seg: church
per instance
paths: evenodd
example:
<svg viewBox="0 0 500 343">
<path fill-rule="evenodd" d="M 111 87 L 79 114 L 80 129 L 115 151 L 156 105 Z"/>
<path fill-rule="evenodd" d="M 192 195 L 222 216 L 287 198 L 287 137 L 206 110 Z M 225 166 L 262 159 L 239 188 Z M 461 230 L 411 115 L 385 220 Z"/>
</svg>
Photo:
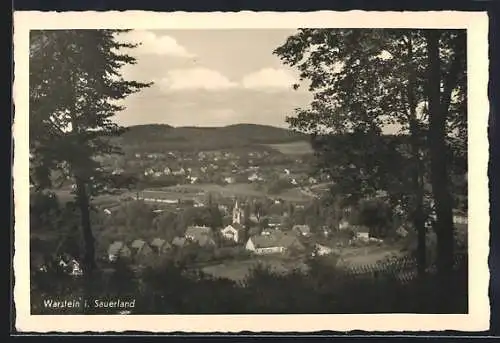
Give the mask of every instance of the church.
<svg viewBox="0 0 500 343">
<path fill-rule="evenodd" d="M 237 199 L 233 208 L 232 215 L 232 223 L 226 226 L 225 228 L 221 229 L 221 233 L 223 237 L 236 243 L 242 242 L 245 236 L 244 233 L 244 221 L 245 213 L 244 209 L 240 207 Z"/>
<path fill-rule="evenodd" d="M 232 222 L 233 224 L 237 224 L 244 225 L 244 218 L 245 212 L 244 214 L 244 209 L 239 206 L 238 200 L 236 200 L 233 210 L 232 215 Z"/>
</svg>

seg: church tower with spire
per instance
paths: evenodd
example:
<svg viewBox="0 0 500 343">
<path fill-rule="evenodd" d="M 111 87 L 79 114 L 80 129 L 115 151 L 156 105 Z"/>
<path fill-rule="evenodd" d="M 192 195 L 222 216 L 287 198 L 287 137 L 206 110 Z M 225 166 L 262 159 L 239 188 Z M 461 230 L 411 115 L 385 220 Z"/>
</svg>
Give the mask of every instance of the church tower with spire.
<svg viewBox="0 0 500 343">
<path fill-rule="evenodd" d="M 232 216 L 232 220 L 233 224 L 238 224 L 243 225 L 244 221 L 244 212 L 243 208 L 240 208 L 239 205 L 238 201 L 236 198 L 235 204 L 233 210 Z"/>
</svg>

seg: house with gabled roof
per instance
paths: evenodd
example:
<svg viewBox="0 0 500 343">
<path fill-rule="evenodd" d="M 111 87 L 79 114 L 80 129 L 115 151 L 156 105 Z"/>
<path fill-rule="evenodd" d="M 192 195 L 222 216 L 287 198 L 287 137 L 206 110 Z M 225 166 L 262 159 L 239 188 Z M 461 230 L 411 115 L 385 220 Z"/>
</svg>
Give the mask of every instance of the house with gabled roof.
<svg viewBox="0 0 500 343">
<path fill-rule="evenodd" d="M 352 228 L 354 232 L 355 236 L 356 239 L 363 240 L 369 240 L 370 238 L 370 230 L 367 226 L 361 225 L 353 225 Z"/>
<path fill-rule="evenodd" d="M 187 243 L 186 238 L 182 237 L 174 237 L 171 243 L 171 245 L 176 247 L 179 248 L 184 247 L 186 244 Z"/>
<path fill-rule="evenodd" d="M 200 246 L 201 247 L 214 247 L 216 244 L 214 240 L 211 236 L 207 235 L 203 235 L 199 237 L 198 237 L 194 242 Z"/>
<path fill-rule="evenodd" d="M 171 245 L 165 240 L 157 237 L 158 238 L 154 238 L 151 242 L 150 245 L 154 253 L 155 252 L 157 254 L 163 254 L 167 252 L 171 249 Z"/>
<path fill-rule="evenodd" d="M 190 226 L 186 229 L 184 237 L 187 239 L 191 240 L 195 240 L 201 236 L 206 235 L 211 235 L 212 231 L 213 230 L 209 227 L 205 226 L 200 226 L 196 225 L 194 226 Z"/>
<path fill-rule="evenodd" d="M 120 241 L 114 241 L 109 247 L 107 252 L 108 254 L 108 259 L 113 262 L 120 258 L 127 258 L 131 257 L 131 251 L 127 245 L 124 242 Z"/>
<path fill-rule="evenodd" d="M 221 230 L 221 235 L 226 239 L 231 240 L 237 243 L 239 242 L 241 238 L 244 231 L 244 226 L 238 223 L 234 223 L 228 225 L 222 229 Z"/>
<path fill-rule="evenodd" d="M 211 246 L 216 244 L 212 237 L 213 232 L 211 228 L 206 226 L 191 226 L 186 229 L 185 236 L 184 236 L 186 240 L 196 243 L 201 246 Z"/>
<path fill-rule="evenodd" d="M 249 238 L 245 246 L 246 250 L 247 250 L 259 255 L 280 253 L 284 253 L 291 250 L 302 250 L 305 248 L 295 235 L 284 233 L 280 231 L 276 232 L 268 235 L 256 235 Z"/>
<path fill-rule="evenodd" d="M 153 250 L 152 249 L 147 242 L 141 239 L 136 239 L 131 243 L 130 248 L 131 246 L 132 255 L 135 257 L 144 257 L 149 255 L 152 254 Z"/>
</svg>

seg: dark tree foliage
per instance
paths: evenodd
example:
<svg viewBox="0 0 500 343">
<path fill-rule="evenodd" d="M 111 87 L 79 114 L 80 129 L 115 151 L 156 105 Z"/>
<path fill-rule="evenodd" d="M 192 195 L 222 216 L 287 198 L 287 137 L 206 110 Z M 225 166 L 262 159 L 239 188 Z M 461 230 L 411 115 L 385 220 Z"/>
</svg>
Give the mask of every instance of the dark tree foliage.
<svg viewBox="0 0 500 343">
<path fill-rule="evenodd" d="M 119 263 L 113 273 L 107 276 L 100 274 L 90 280 L 75 279 L 54 270 L 47 272 L 33 272 L 32 314 L 48 313 L 55 314 L 43 306 L 43 300 L 49 298 L 61 298 L 81 294 L 83 288 L 89 289 L 88 293 L 94 298 L 101 299 L 119 294 L 123 299 L 136 299 L 136 305 L 131 314 L 271 314 L 394 313 L 467 313 L 467 260 L 457 260 L 456 268 L 450 276 L 456 286 L 447 290 L 452 300 L 446 307 L 439 307 L 439 294 L 435 291 L 438 283 L 435 275 L 428 275 L 418 282 L 411 280 L 405 281 L 404 265 L 411 261 L 402 260 L 388 261 L 386 268 L 377 273 L 367 271 L 355 274 L 332 266 L 331 261 L 320 259 L 312 259 L 308 261 L 309 271 L 306 278 L 299 270 L 292 270 L 286 274 L 276 272 L 264 264 L 256 264 L 241 282 L 208 276 L 202 272 L 169 262 L 147 268 L 141 272 L 133 271 L 125 264 Z M 99 309 L 84 309 L 72 308 L 70 313 L 99 313 Z M 357 296 L 345 296 L 353 293 Z M 110 314 L 109 308 L 105 314 Z"/>
<path fill-rule="evenodd" d="M 371 199 L 369 200 L 364 200 L 360 202 L 357 212 L 357 224 L 365 226 L 370 229 L 370 236 L 378 238 L 384 238 L 390 235 L 393 228 L 393 218 L 394 216 L 391 209 L 386 202 L 376 199 Z"/>
<path fill-rule="evenodd" d="M 436 206 L 442 262 L 452 258 L 453 225 L 451 218 L 449 179 L 448 169 L 451 164 L 458 175 L 464 175 L 466 163 L 466 97 L 465 30 L 432 31 L 409 29 L 301 29 L 273 52 L 285 63 L 299 70 L 302 81 L 306 81 L 314 99 L 308 108 L 298 109 L 296 115 L 288 118 L 290 125 L 297 131 L 311 134 L 319 163 L 318 170 L 330 176 L 333 184 L 332 191 L 356 202 L 360 198 L 371 195 L 378 190 L 388 191 L 392 200 L 405 211 L 418 233 L 419 267 L 421 274 L 425 269 L 426 201 L 428 197 L 426 184 L 432 184 L 432 197 Z M 396 135 L 402 136 L 404 144 L 395 145 L 383 137 L 384 129 L 395 125 L 400 128 Z"/>
<path fill-rule="evenodd" d="M 105 155 L 121 153 L 119 149 L 111 143 L 110 139 L 123 133 L 124 129 L 113 122 L 112 117 L 123 108 L 119 101 L 151 84 L 124 80 L 120 73 L 121 67 L 127 64 L 133 64 L 137 61 L 122 50 L 134 48 L 134 44 L 120 42 L 116 37 L 124 30 L 41 30 L 30 32 L 30 178 L 36 190 L 55 187 L 52 174 L 56 169 L 63 179 L 71 178 L 76 186 L 76 200 L 81 213 L 81 226 L 85 249 L 84 264 L 88 270 L 94 269 L 94 241 L 90 221 L 91 197 L 106 191 L 105 185 L 109 183 L 110 175 L 103 170 L 99 159 Z"/>
</svg>

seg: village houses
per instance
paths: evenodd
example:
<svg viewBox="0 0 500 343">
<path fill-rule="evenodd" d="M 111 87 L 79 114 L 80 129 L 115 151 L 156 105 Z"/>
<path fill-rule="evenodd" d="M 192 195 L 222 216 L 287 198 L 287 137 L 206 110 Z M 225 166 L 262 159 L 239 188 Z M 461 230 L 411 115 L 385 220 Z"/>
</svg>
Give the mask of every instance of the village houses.
<svg viewBox="0 0 500 343">
<path fill-rule="evenodd" d="M 230 184 L 232 184 L 236 182 L 235 178 L 233 177 L 225 177 L 224 179 L 225 183 Z"/>
<path fill-rule="evenodd" d="M 191 226 L 186 229 L 185 236 L 186 240 L 196 243 L 201 246 L 214 246 L 215 243 L 212 237 L 212 231 L 210 227 L 204 226 Z"/>
<path fill-rule="evenodd" d="M 316 243 L 314 247 L 314 252 L 313 250 L 312 256 L 323 256 L 331 254 L 334 252 L 334 249 L 330 247 Z"/>
<path fill-rule="evenodd" d="M 171 245 L 177 247 L 177 248 L 181 248 L 185 246 L 186 244 L 186 238 L 176 236 L 178 237 L 174 237 L 171 243 Z"/>
<path fill-rule="evenodd" d="M 348 221 L 345 219 L 341 219 L 339 222 L 338 226 L 339 230 L 343 230 L 348 229 L 350 225 Z"/>
<path fill-rule="evenodd" d="M 240 242 L 242 235 L 244 231 L 244 227 L 242 225 L 237 223 L 233 223 L 228 225 L 222 229 L 221 230 L 221 235 L 226 239 L 234 241 L 236 243 Z"/>
<path fill-rule="evenodd" d="M 135 239 L 131 244 L 131 249 L 133 257 L 138 258 L 140 258 L 148 256 L 153 252 L 152 248 L 149 246 L 147 242 L 141 239 Z"/>
<path fill-rule="evenodd" d="M 309 226 L 307 225 L 294 225 L 292 229 L 294 231 L 298 234 L 305 237 L 309 237 L 311 234 L 311 230 Z"/>
<path fill-rule="evenodd" d="M 240 242 L 244 229 L 245 216 L 244 209 L 239 206 L 238 200 L 236 200 L 233 208 L 232 215 L 232 223 L 221 229 L 221 235 L 226 239 L 234 241 L 236 243 Z"/>
<path fill-rule="evenodd" d="M 150 245 L 155 253 L 159 255 L 163 254 L 169 251 L 171 247 L 171 246 L 166 240 L 156 237 L 158 238 L 153 239 Z"/>
<path fill-rule="evenodd" d="M 272 228 L 280 228 L 282 224 L 282 220 L 281 216 L 276 215 L 272 215 L 267 217 L 268 222 L 268 226 Z"/>
<path fill-rule="evenodd" d="M 245 246 L 245 249 L 257 255 L 274 254 L 278 253 L 282 254 L 288 251 L 294 251 L 292 250 L 300 251 L 305 248 L 295 235 L 276 231 L 271 234 L 267 235 L 256 235 L 249 238 Z"/>
<path fill-rule="evenodd" d="M 354 226 L 352 227 L 355 234 L 355 239 L 362 240 L 366 241 L 370 239 L 370 230 L 368 227 L 361 225 L 359 226 Z"/>
<path fill-rule="evenodd" d="M 257 181 L 261 181 L 263 180 L 261 176 L 260 177 L 257 173 L 253 173 L 249 176 L 248 177 L 248 181 L 254 182 Z"/>
<path fill-rule="evenodd" d="M 120 258 L 129 258 L 131 255 L 131 251 L 125 243 L 120 241 L 115 241 L 109 246 L 108 251 L 108 257 L 109 261 L 113 262 Z"/>
<path fill-rule="evenodd" d="M 468 225 L 468 219 L 466 214 L 461 213 L 458 211 L 454 210 L 453 213 L 453 220 L 454 224 Z"/>
</svg>

